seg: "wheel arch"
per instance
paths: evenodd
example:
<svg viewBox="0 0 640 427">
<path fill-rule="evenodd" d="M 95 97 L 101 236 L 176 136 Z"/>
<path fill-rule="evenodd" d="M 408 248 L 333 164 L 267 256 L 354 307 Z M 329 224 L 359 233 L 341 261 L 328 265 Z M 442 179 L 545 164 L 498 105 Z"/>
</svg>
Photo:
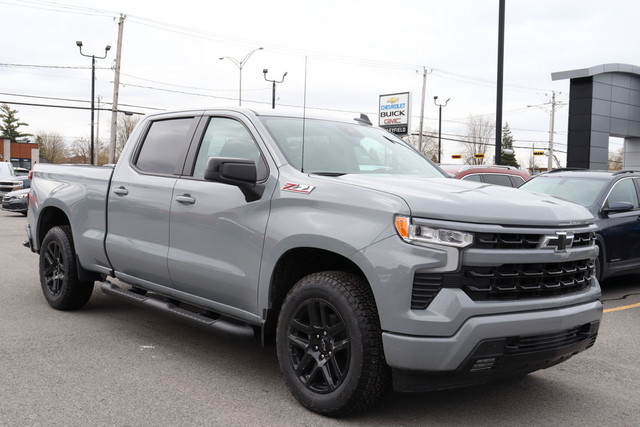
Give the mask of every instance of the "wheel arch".
<svg viewBox="0 0 640 427">
<path fill-rule="evenodd" d="M 54 206 L 49 206 L 41 210 L 38 217 L 38 222 L 36 234 L 38 251 L 44 238 L 50 229 L 56 226 L 71 225 L 69 218 L 63 210 Z"/>
<path fill-rule="evenodd" d="M 355 262 L 343 255 L 329 250 L 312 247 L 297 247 L 288 250 L 280 256 L 272 271 L 268 296 L 269 307 L 266 311 L 266 317 L 262 333 L 263 345 L 273 344 L 275 340 L 275 333 L 278 317 L 284 300 L 289 291 L 301 278 L 317 272 L 326 271 L 339 271 L 348 272 L 360 276 L 365 283 L 369 283 L 363 271 Z"/>
<path fill-rule="evenodd" d="M 41 244 L 49 230 L 57 226 L 69 226 L 71 233 L 71 238 L 75 247 L 75 238 L 68 215 L 60 208 L 54 206 L 50 206 L 42 209 L 39 215 L 36 235 L 37 237 L 37 247 L 39 252 L 41 248 Z M 94 281 L 99 279 L 100 275 L 97 273 L 91 272 L 83 268 L 78 257 L 77 252 L 75 255 L 78 278 L 83 281 Z"/>
</svg>

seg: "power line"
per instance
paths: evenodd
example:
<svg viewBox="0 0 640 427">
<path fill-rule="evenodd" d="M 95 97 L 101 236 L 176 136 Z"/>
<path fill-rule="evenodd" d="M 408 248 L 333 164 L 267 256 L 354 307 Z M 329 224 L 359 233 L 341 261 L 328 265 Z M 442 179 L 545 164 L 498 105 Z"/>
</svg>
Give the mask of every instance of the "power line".
<svg viewBox="0 0 640 427">
<path fill-rule="evenodd" d="M 23 68 L 58 69 L 91 69 L 91 67 L 85 66 L 67 66 L 45 65 L 24 64 L 4 63 L 0 63 L 0 67 L 9 68 Z M 110 69 L 108 68 L 100 67 L 96 67 L 96 69 Z"/>
<path fill-rule="evenodd" d="M 0 92 L 0 95 L 5 95 L 10 96 L 30 98 L 39 99 L 43 99 L 61 101 L 75 102 L 82 103 L 89 103 L 89 100 L 77 99 L 68 98 L 52 97 L 38 96 L 34 95 L 18 94 L 12 93 Z M 124 104 L 120 103 L 120 105 L 135 108 L 139 108 L 153 110 L 159 110 L 164 111 L 164 109 L 157 108 L 153 107 L 142 106 L 129 104 Z M 102 104 L 113 104 L 107 101 L 103 101 Z"/>
<path fill-rule="evenodd" d="M 377 68 L 413 70 L 423 67 L 421 65 L 391 62 L 343 55 L 339 55 L 282 46 L 225 34 L 215 33 L 132 15 L 128 15 L 128 21 L 141 25 L 198 38 L 217 41 L 245 46 L 253 46 L 257 44 L 267 46 L 271 51 L 298 56 L 309 56 L 324 60 Z M 113 11 L 82 6 L 72 6 L 44 0 L 23 0 L 16 2 L 2 0 L 0 3 L 22 7 L 40 9 L 64 13 L 71 13 L 115 18 L 119 14 Z M 434 70 L 439 77 L 479 85 L 495 87 L 495 82 L 481 79 L 477 77 L 464 75 L 430 67 Z M 542 89 L 511 85 L 504 85 L 511 90 L 535 92 L 545 92 Z"/>
<path fill-rule="evenodd" d="M 0 100 L 0 103 L 4 104 L 13 105 L 18 105 L 31 106 L 53 108 L 67 109 L 86 110 L 91 110 L 91 107 L 71 106 L 46 104 L 30 103 L 11 101 L 4 101 Z M 117 112 L 128 114 L 144 115 L 146 113 L 134 112 L 127 110 L 117 110 Z M 113 110 L 106 108 L 94 108 L 94 110 L 109 111 Z"/>
</svg>

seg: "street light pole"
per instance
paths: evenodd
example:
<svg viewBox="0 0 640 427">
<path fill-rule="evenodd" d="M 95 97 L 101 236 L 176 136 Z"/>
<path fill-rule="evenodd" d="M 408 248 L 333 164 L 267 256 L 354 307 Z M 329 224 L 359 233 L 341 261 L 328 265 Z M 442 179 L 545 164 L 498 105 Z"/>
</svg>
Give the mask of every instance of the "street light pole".
<svg viewBox="0 0 640 427">
<path fill-rule="evenodd" d="M 263 73 L 264 79 L 268 82 L 272 82 L 272 109 L 275 109 L 275 99 L 276 87 L 276 83 L 283 83 L 285 78 L 288 73 L 286 72 L 283 74 L 282 79 L 278 81 L 276 80 L 271 80 L 267 79 L 267 77 L 268 69 L 263 69 Z"/>
<path fill-rule="evenodd" d="M 437 102 L 438 96 L 434 96 L 434 104 L 439 107 L 439 118 L 438 139 L 438 163 L 442 162 L 441 161 L 441 138 L 442 118 L 442 108 L 447 106 L 448 102 L 449 102 L 450 98 L 445 101 L 444 104 L 438 104 Z"/>
<path fill-rule="evenodd" d="M 106 59 L 107 53 L 111 48 L 108 44 L 105 48 L 105 52 L 104 56 L 100 57 L 96 57 L 95 55 L 88 55 L 83 53 L 82 50 L 83 45 L 82 41 L 76 41 L 76 45 L 79 47 L 80 53 L 83 56 L 92 58 L 92 70 L 91 93 L 91 119 L 90 142 L 90 162 L 93 166 L 94 162 L 94 123 L 95 107 L 94 103 L 95 93 L 95 59 Z"/>
<path fill-rule="evenodd" d="M 232 62 L 238 67 L 239 71 L 239 106 L 241 106 L 242 81 L 242 69 L 245 64 L 254 53 L 259 50 L 263 50 L 263 47 L 258 47 L 260 48 L 255 49 L 250 52 L 240 61 L 234 58 L 226 56 L 224 57 L 220 57 L 219 60 L 229 59 Z"/>
</svg>

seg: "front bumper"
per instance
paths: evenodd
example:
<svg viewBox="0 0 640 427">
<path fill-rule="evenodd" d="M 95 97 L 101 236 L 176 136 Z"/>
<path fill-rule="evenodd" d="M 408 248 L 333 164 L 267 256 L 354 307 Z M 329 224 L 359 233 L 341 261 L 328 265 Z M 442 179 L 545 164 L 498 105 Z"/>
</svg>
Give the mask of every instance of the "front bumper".
<svg viewBox="0 0 640 427">
<path fill-rule="evenodd" d="M 402 335 L 386 332 L 382 334 L 387 362 L 393 369 L 394 387 L 397 391 L 426 391 L 479 383 L 503 377 L 530 372 L 557 364 L 592 346 L 595 341 L 602 312 L 602 305 L 599 301 L 558 309 L 470 318 L 452 337 L 423 337 Z"/>
<path fill-rule="evenodd" d="M 8 200 L 2 200 L 2 210 L 13 212 L 26 213 L 27 211 L 27 203 L 26 199 L 12 199 Z"/>
</svg>

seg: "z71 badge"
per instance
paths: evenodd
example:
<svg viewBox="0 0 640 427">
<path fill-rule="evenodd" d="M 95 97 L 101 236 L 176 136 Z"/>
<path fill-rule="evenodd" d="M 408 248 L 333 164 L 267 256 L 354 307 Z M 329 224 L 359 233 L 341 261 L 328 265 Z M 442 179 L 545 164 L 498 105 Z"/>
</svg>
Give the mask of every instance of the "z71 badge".
<svg viewBox="0 0 640 427">
<path fill-rule="evenodd" d="M 291 183 L 285 183 L 283 187 L 281 189 L 284 191 L 288 191 L 298 193 L 308 194 L 312 192 L 315 187 L 315 186 L 301 184 Z"/>
</svg>

